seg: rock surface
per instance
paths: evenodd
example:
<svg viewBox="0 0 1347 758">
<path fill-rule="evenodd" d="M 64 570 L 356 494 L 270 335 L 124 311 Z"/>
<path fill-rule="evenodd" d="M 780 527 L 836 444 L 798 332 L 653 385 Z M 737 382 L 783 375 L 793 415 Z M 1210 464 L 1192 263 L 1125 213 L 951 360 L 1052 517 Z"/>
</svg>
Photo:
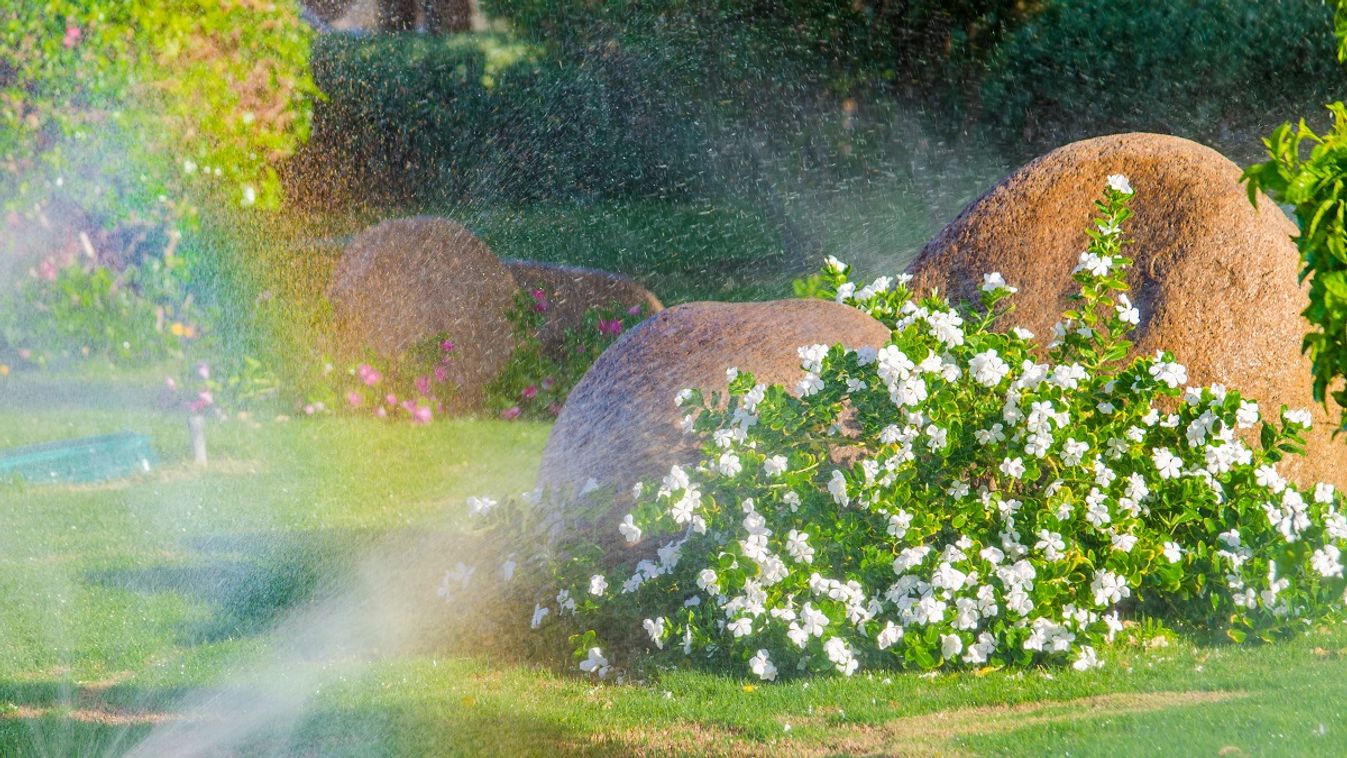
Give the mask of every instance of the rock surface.
<svg viewBox="0 0 1347 758">
<path fill-rule="evenodd" d="M 699 441 L 680 430 L 681 411 L 673 402 L 678 390 L 693 387 L 722 392 L 727 388 L 726 368 L 734 367 L 754 373 L 760 382 L 793 385 L 803 374 L 796 351 L 800 345 L 840 343 L 851 348 L 882 346 L 890 338 L 888 329 L 869 316 L 852 308 L 821 300 L 784 300 L 758 303 L 689 303 L 661 311 L 624 335 L 605 352 L 572 391 L 548 439 L 538 478 L 539 487 L 580 489 L 588 479 L 623 490 L 643 477 L 664 475 L 672 464 L 696 461 Z"/>
<path fill-rule="evenodd" d="M 444 334 L 456 344 L 449 378 L 459 386 L 450 405 L 455 410 L 473 409 L 480 401 L 486 385 L 499 374 L 515 349 L 508 315 L 518 288 L 511 274 L 484 243 L 459 224 L 440 218 L 421 217 L 385 221 L 357 235 L 338 262 L 329 291 L 343 340 L 352 351 L 367 347 L 387 359 L 394 359 L 424 339 Z"/>
<path fill-rule="evenodd" d="M 504 264 L 511 273 L 519 287 L 527 291 L 542 290 L 547 306 L 540 336 L 545 354 L 557 360 L 564 359 L 566 330 L 582 328 L 586 312 L 593 307 L 605 308 L 616 305 L 624 309 L 638 305 L 648 315 L 662 311 L 664 306 L 653 294 L 631 279 L 599 270 L 520 260 L 505 260 Z"/>
<path fill-rule="evenodd" d="M 1330 416 L 1312 400 L 1310 362 L 1299 350 L 1307 326 L 1299 314 L 1307 304 L 1307 294 L 1297 283 L 1299 260 L 1292 238 L 1297 228 L 1269 198 L 1261 197 L 1256 209 L 1249 204 L 1238 166 L 1214 150 L 1183 138 L 1151 134 L 1123 134 L 1076 142 L 1050 152 L 1014 172 L 974 202 L 922 250 L 910 268 L 918 293 L 936 286 L 955 300 L 971 300 L 984 272 L 999 271 L 1018 289 L 1012 322 L 1047 337 L 1075 288 L 1070 275 L 1086 242 L 1085 231 L 1108 174 L 1126 174 L 1135 190 L 1133 218 L 1125 225 L 1133 264 L 1128 277 L 1142 320 L 1132 335 L 1138 355 L 1168 348 L 1187 367 L 1192 384 L 1225 383 L 1260 401 L 1265 413 L 1276 413 L 1281 404 L 1313 410 L 1315 424 L 1306 458 L 1282 464 L 1283 472 L 1307 484 L 1318 478 L 1347 486 L 1347 445 L 1330 439 L 1336 411 Z"/>
</svg>

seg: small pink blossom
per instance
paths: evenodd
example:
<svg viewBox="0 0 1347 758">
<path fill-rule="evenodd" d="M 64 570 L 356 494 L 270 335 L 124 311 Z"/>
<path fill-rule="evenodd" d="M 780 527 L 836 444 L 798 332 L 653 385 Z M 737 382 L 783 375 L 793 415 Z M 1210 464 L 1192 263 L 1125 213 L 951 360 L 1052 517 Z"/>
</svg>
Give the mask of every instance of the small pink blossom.
<svg viewBox="0 0 1347 758">
<path fill-rule="evenodd" d="M 205 362 L 199 362 L 196 367 L 196 374 L 203 380 L 210 380 L 211 372 L 209 364 Z"/>
<path fill-rule="evenodd" d="M 347 404 L 352 408 L 358 408 L 362 406 L 365 398 L 359 392 L 352 390 L 347 393 L 346 398 Z"/>
<path fill-rule="evenodd" d="M 519 417 L 522 413 L 521 407 L 517 405 L 502 411 L 501 410 L 500 417 L 505 420 L 513 420 Z"/>
<path fill-rule="evenodd" d="M 303 412 L 307 415 L 314 415 L 317 411 L 317 407 L 313 404 L 306 404 L 303 408 Z"/>
<path fill-rule="evenodd" d="M 432 412 L 430 407 L 418 404 L 411 412 L 413 424 L 422 425 L 429 424 L 432 419 Z"/>
<path fill-rule="evenodd" d="M 434 369 L 434 376 L 437 383 L 445 383 L 448 379 L 448 367 L 442 364 L 436 366 Z"/>
<path fill-rule="evenodd" d="M 27 361 L 31 359 L 32 353 L 31 349 L 25 348 L 20 348 L 18 351 L 18 355 L 21 360 Z"/>
<path fill-rule="evenodd" d="M 620 319 L 600 319 L 598 323 L 598 327 L 600 334 L 613 336 L 620 335 L 623 329 L 622 323 Z"/>
<path fill-rule="evenodd" d="M 177 387 L 177 383 L 175 379 L 170 376 L 165 376 L 165 385 L 168 390 L 172 391 L 176 391 Z"/>
<path fill-rule="evenodd" d="M 387 411 L 385 407 L 381 405 L 375 409 L 374 414 L 377 418 L 386 418 L 387 414 Z"/>
<path fill-rule="evenodd" d="M 209 391 L 201 391 L 189 407 L 192 413 L 198 413 L 214 404 L 213 397 Z"/>
<path fill-rule="evenodd" d="M 444 340 L 440 346 L 443 352 L 450 352 L 454 350 L 455 346 L 453 342 L 449 340 Z"/>
<path fill-rule="evenodd" d="M 543 378 L 540 384 L 543 391 L 550 391 L 555 386 L 556 382 L 555 377 L 548 376 Z"/>
<path fill-rule="evenodd" d="M 534 398 L 537 394 L 537 387 L 532 385 L 525 387 L 521 394 L 524 399 L 530 399 Z"/>
<path fill-rule="evenodd" d="M 63 40 L 64 47 L 69 48 L 73 48 L 79 41 L 82 35 L 80 28 L 74 25 L 70 25 L 66 28 Z"/>
<path fill-rule="evenodd" d="M 533 289 L 530 294 L 534 301 L 534 307 L 537 312 L 544 312 L 548 310 L 549 304 L 544 291 L 541 289 Z"/>
<path fill-rule="evenodd" d="M 429 376 L 419 376 L 414 379 L 414 384 L 417 390 L 422 396 L 427 396 L 431 394 L 431 382 Z"/>
<path fill-rule="evenodd" d="M 367 386 L 373 387 L 380 383 L 382 379 L 380 372 L 366 364 L 360 364 L 357 369 L 357 377 Z"/>
<path fill-rule="evenodd" d="M 387 405 L 391 407 L 395 407 L 398 405 L 398 401 L 396 395 L 392 393 L 390 393 L 385 396 L 384 400 Z"/>
<path fill-rule="evenodd" d="M 43 280 L 50 282 L 55 281 L 59 272 L 56 264 L 51 258 L 46 258 L 41 261 L 36 272 L 38 277 Z"/>
<path fill-rule="evenodd" d="M 642 310 L 642 306 L 638 305 L 633 305 L 626 310 L 629 315 L 635 316 L 640 314 Z"/>
</svg>

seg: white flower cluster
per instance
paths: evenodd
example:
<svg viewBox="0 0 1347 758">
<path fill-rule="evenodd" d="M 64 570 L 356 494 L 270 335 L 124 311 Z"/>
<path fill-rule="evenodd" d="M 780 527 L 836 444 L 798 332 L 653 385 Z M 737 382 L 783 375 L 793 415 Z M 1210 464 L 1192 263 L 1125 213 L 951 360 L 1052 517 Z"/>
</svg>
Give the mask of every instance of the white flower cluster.
<svg viewBox="0 0 1347 758">
<path fill-rule="evenodd" d="M 1187 370 L 1168 353 L 1125 361 L 1126 333 L 1141 317 L 1126 295 L 1120 225 L 1132 190 L 1123 176 L 1109 177 L 1104 214 L 1074 276 L 1083 285 L 1071 318 L 1059 325 L 1048 362 L 1038 363 L 1027 330 L 991 330 L 1013 290 L 998 273 L 983 279 L 981 310 L 911 299 L 903 279 L 882 279 L 859 290 L 846 281 L 847 266 L 831 259 L 824 270 L 840 300 L 889 319 L 894 339 L 879 350 L 849 351 L 817 344 L 799 348 L 803 377 L 794 396 L 767 392 L 744 372 L 731 375 L 729 408 L 699 410 L 715 424 L 698 468 L 674 467 L 614 528 L 627 542 L 652 548 L 615 595 L 602 574 L 575 575 L 567 611 L 579 625 L 638 615 L 656 654 L 715 655 L 739 662 L 760 679 L 774 680 L 781 666 L 851 675 L 866 664 L 927 668 L 1058 661 L 1082 670 L 1101 665 L 1100 650 L 1136 615 L 1177 613 L 1185 624 L 1225 629 L 1236 639 L 1337 610 L 1343 603 L 1347 517 L 1331 484 L 1304 491 L 1278 474 L 1279 452 L 1311 424 L 1307 412 L 1285 411 L 1279 424 L 1262 416 L 1257 404 L 1220 385 L 1187 388 Z M 581 669 L 602 675 L 610 666 L 597 647 L 584 658 Z"/>
</svg>

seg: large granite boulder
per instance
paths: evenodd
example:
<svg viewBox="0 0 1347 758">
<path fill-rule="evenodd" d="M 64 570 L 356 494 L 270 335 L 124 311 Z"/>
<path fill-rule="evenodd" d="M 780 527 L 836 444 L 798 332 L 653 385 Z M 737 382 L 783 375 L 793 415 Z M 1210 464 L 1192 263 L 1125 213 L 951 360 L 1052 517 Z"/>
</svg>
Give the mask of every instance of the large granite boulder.
<svg viewBox="0 0 1347 758">
<path fill-rule="evenodd" d="M 817 343 L 842 344 L 850 348 L 881 347 L 891 335 L 884 325 L 856 309 L 822 300 L 783 300 L 754 303 L 689 302 L 660 312 L 621 337 L 595 363 L 571 393 L 548 439 L 538 478 L 538 486 L 561 491 L 582 489 L 589 479 L 623 490 L 642 478 L 664 475 L 672 464 L 695 462 L 700 441 L 683 433 L 679 423 L 683 413 L 674 403 L 677 391 L 692 387 L 723 392 L 727 387 L 726 369 L 734 367 L 751 372 L 762 382 L 793 386 L 803 374 L 797 353 L 799 346 Z"/>
<path fill-rule="evenodd" d="M 1094 214 L 1093 205 L 1110 174 L 1126 174 L 1136 193 L 1132 204 L 1135 214 L 1124 229 L 1133 242 L 1127 250 L 1135 260 L 1128 277 L 1142 320 L 1132 336 L 1137 355 L 1169 348 L 1187 368 L 1193 384 L 1225 383 L 1260 401 L 1266 412 L 1276 413 L 1281 404 L 1313 410 L 1315 425 L 1309 440 L 1309 456 L 1283 464 L 1285 472 L 1304 482 L 1320 479 L 1347 486 L 1347 444 L 1331 440 L 1336 408 L 1331 416 L 1313 402 L 1309 359 L 1299 351 L 1306 324 L 1300 316 L 1308 297 L 1297 281 L 1300 260 L 1291 238 L 1297 228 L 1273 202 L 1262 196 L 1256 209 L 1249 203 L 1238 166 L 1214 150 L 1182 138 L 1151 134 L 1122 134 L 1076 142 L 1050 152 L 1014 172 L 975 201 L 922 250 L 910 268 L 917 292 L 936 287 L 956 300 L 972 300 L 984 273 L 997 270 L 1018 289 L 1012 321 L 1039 334 L 1048 335 L 1076 287 L 1070 276 L 1087 241 L 1085 230 Z"/>
<path fill-rule="evenodd" d="M 623 309 L 638 307 L 647 315 L 663 310 L 663 305 L 653 294 L 631 279 L 599 270 L 520 260 L 505 260 L 505 265 L 521 289 L 530 292 L 540 292 L 543 326 L 539 335 L 545 353 L 556 360 L 565 359 L 565 332 L 583 327 L 586 312 L 591 308 L 619 307 Z"/>
<path fill-rule="evenodd" d="M 457 386 L 450 408 L 467 411 L 480 403 L 485 387 L 502 372 L 515 347 L 509 314 L 518 287 L 510 273 L 485 244 L 459 224 L 440 218 L 419 217 L 385 221 L 356 235 L 336 266 L 329 292 L 343 339 L 349 349 L 368 348 L 387 359 L 396 359 L 422 340 L 444 334 L 455 344 L 449 377 Z"/>
</svg>

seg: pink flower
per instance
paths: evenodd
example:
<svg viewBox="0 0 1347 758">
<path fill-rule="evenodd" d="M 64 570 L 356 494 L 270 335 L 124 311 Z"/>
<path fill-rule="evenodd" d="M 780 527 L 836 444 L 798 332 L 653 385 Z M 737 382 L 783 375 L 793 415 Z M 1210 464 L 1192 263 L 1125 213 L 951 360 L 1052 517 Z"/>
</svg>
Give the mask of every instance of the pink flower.
<svg viewBox="0 0 1347 758">
<path fill-rule="evenodd" d="M 69 25 L 65 31 L 63 41 L 63 45 L 67 48 L 72 48 L 77 44 L 83 34 L 80 29 L 73 25 Z"/>
<path fill-rule="evenodd" d="M 448 367 L 444 365 L 439 365 L 434 368 L 434 376 L 437 383 L 445 383 L 448 379 Z"/>
<path fill-rule="evenodd" d="M 358 408 L 362 406 L 365 398 L 359 392 L 352 390 L 347 393 L 346 398 L 348 405 L 352 408 Z"/>
<path fill-rule="evenodd" d="M 360 364 L 357 369 L 357 377 L 367 386 L 373 387 L 379 383 L 382 378 L 380 373 L 372 367 L 366 364 Z"/>
<path fill-rule="evenodd" d="M 522 409 L 517 405 L 500 412 L 500 417 L 505 420 L 512 420 L 518 418 L 522 413 Z"/>
<path fill-rule="evenodd" d="M 196 368 L 196 372 L 202 380 L 209 380 L 211 375 L 209 363 L 203 362 L 197 364 Z"/>
<path fill-rule="evenodd" d="M 542 289 L 533 289 L 530 294 L 534 301 L 535 305 L 535 310 L 538 312 L 544 312 L 548 310 L 549 305 L 545 293 Z"/>
<path fill-rule="evenodd" d="M 374 414 L 377 418 L 386 418 L 387 414 L 387 411 L 385 407 L 381 405 L 375 409 Z"/>
<path fill-rule="evenodd" d="M 192 413 L 198 413 L 210 406 L 214 403 L 212 394 L 208 391 L 201 391 L 189 407 Z"/>
<path fill-rule="evenodd" d="M 165 385 L 168 390 L 172 391 L 176 391 L 177 387 L 177 383 L 175 379 L 170 376 L 165 376 Z"/>
<path fill-rule="evenodd" d="M 388 406 L 393 407 L 398 405 L 396 394 L 390 393 L 385 396 L 385 402 Z"/>
<path fill-rule="evenodd" d="M 419 376 L 413 381 L 417 390 L 421 395 L 426 396 L 430 395 L 431 390 L 430 377 L 426 376 Z"/>
<path fill-rule="evenodd" d="M 20 348 L 18 351 L 18 355 L 20 359 L 26 361 L 30 360 L 32 354 L 32 350 L 25 348 Z"/>
<path fill-rule="evenodd" d="M 550 391 L 555 386 L 556 382 L 555 378 L 547 375 L 541 382 L 541 387 L 543 391 Z"/>
<path fill-rule="evenodd" d="M 411 412 L 413 424 L 422 425 L 429 424 L 432 419 L 432 412 L 430 407 L 418 404 Z"/>
<path fill-rule="evenodd" d="M 558 416 L 562 410 L 562 406 L 554 402 L 549 404 L 548 409 L 552 416 Z"/>
<path fill-rule="evenodd" d="M 524 399 L 531 399 L 535 397 L 537 393 L 537 388 L 531 385 L 524 388 L 521 394 Z"/>
<path fill-rule="evenodd" d="M 306 404 L 303 409 L 304 413 L 310 416 L 315 414 L 317 410 L 315 404 Z"/>
<path fill-rule="evenodd" d="M 642 306 L 638 305 L 633 305 L 626 310 L 629 315 L 635 316 L 640 314 L 642 310 Z"/>
<path fill-rule="evenodd" d="M 601 335 L 611 335 L 613 336 L 620 335 L 623 329 L 622 323 L 620 319 L 600 319 L 598 323 L 598 329 Z"/>
<path fill-rule="evenodd" d="M 43 280 L 50 282 L 55 281 L 58 275 L 58 269 L 55 262 L 50 257 L 42 260 L 37 269 L 37 276 Z"/>
<path fill-rule="evenodd" d="M 444 340 L 441 344 L 441 348 L 445 353 L 453 351 L 455 346 L 453 342 L 449 340 Z"/>
</svg>

